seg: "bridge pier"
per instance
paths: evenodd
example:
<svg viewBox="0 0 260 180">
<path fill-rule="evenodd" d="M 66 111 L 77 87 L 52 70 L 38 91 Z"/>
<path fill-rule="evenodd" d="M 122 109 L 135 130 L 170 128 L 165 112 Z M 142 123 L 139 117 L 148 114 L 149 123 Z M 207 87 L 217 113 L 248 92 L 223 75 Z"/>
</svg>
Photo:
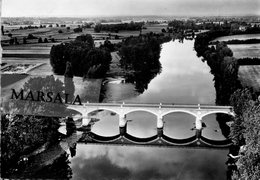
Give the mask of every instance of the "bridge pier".
<svg viewBox="0 0 260 180">
<path fill-rule="evenodd" d="M 157 128 L 157 135 L 160 139 L 163 135 L 163 128 Z"/>
<path fill-rule="evenodd" d="M 119 127 L 125 127 L 127 123 L 126 116 L 127 115 L 119 115 Z"/>
<path fill-rule="evenodd" d="M 202 119 L 200 117 L 196 117 L 195 126 L 197 130 L 201 130 L 202 128 Z"/>
<path fill-rule="evenodd" d="M 196 132 L 196 136 L 199 140 L 201 138 L 202 130 L 200 129 L 199 131 L 197 128 Z"/>
<path fill-rule="evenodd" d="M 89 117 L 85 118 L 83 118 L 82 121 L 82 126 L 86 126 L 89 125 L 89 124 L 91 120 L 91 118 Z"/>
<path fill-rule="evenodd" d="M 160 129 L 161 128 L 162 129 L 164 125 L 163 117 L 159 116 L 157 118 L 157 128 Z"/>
<path fill-rule="evenodd" d="M 127 133 L 127 125 L 123 127 L 119 127 L 120 135 L 123 136 Z"/>
</svg>

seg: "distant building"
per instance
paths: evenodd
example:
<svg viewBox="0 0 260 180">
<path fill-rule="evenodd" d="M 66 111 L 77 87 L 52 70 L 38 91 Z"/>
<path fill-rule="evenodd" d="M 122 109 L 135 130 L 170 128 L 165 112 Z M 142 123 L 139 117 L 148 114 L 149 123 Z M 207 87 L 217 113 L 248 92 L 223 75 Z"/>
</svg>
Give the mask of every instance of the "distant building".
<svg viewBox="0 0 260 180">
<path fill-rule="evenodd" d="M 41 23 L 41 21 L 40 20 L 36 20 L 32 23 L 35 25 L 40 25 Z"/>
<path fill-rule="evenodd" d="M 253 22 L 249 24 L 252 26 L 250 27 L 260 27 L 260 22 Z"/>
<path fill-rule="evenodd" d="M 239 26 L 239 30 L 242 31 L 246 31 L 247 27 L 248 26 Z"/>
<path fill-rule="evenodd" d="M 215 24 L 223 25 L 225 23 L 222 21 L 216 21 L 212 23 Z"/>
</svg>

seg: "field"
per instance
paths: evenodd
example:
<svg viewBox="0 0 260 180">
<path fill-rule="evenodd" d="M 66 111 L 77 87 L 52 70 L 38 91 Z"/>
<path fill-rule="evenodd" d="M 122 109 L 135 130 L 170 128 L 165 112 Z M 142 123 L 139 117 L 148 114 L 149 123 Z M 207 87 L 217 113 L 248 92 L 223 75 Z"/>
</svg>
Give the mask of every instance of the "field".
<svg viewBox="0 0 260 180">
<path fill-rule="evenodd" d="M 152 32 L 157 33 L 161 33 L 163 28 L 167 30 L 167 24 L 157 24 L 153 25 L 146 25 L 142 31 L 119 31 L 119 33 L 101 31 L 100 33 L 95 33 L 93 28 L 83 28 L 83 32 L 76 33 L 72 30 L 79 25 L 70 25 L 70 30 L 65 27 L 52 27 L 33 29 L 9 29 L 9 32 L 12 33 L 13 37 L 16 37 L 19 43 L 18 45 L 9 45 L 10 37 L 9 38 L 6 32 L 2 37 L 3 57 L 3 62 L 9 65 L 25 62 L 28 64 L 42 63 L 43 65 L 29 72 L 29 74 L 34 76 L 39 74 L 44 75 L 49 75 L 53 74 L 52 69 L 49 63 L 49 56 L 51 48 L 54 45 L 74 40 L 78 36 L 84 34 L 91 34 L 94 40 L 95 46 L 97 47 L 104 43 L 105 39 L 108 38 L 113 44 L 121 42 L 125 38 L 131 36 L 139 36 L 141 32 L 143 34 Z M 239 76 L 243 84 L 254 88 L 259 91 L 260 89 L 260 66 L 241 66 L 239 70 Z M 230 45 L 230 46 L 234 53 L 234 56 L 238 58 L 245 57 L 259 57 L 259 49 L 258 45 L 251 44 L 250 47 L 245 47 L 245 45 Z M 109 73 L 114 74 L 117 72 L 120 74 L 120 68 L 116 66 L 118 66 L 118 61 L 119 59 L 117 53 L 112 53 L 113 60 L 111 65 L 111 69 Z M 35 39 L 27 39 L 26 44 L 23 43 L 23 38 L 28 36 L 28 34 L 33 34 L 35 37 Z M 48 43 L 38 43 L 38 38 L 42 37 L 43 41 L 46 37 L 48 39 Z M 233 36 L 229 37 L 223 37 L 224 40 L 229 39 L 235 37 Z M 239 35 L 239 38 L 248 38 L 248 36 Z M 55 38 L 55 42 L 51 42 L 51 38 Z M 114 39 L 116 34 L 120 39 Z M 60 29 L 63 33 L 58 33 Z"/>
<path fill-rule="evenodd" d="M 103 31 L 99 33 L 95 33 L 93 28 L 83 28 L 83 32 L 76 33 L 72 30 L 78 26 L 74 25 L 71 25 L 70 29 L 66 29 L 66 27 L 52 27 L 33 29 L 17 29 L 9 30 L 13 37 L 17 38 L 19 44 L 13 45 L 9 45 L 10 37 L 8 37 L 8 33 L 2 36 L 2 40 L 1 42 L 3 49 L 3 57 L 30 58 L 49 58 L 50 50 L 53 45 L 59 44 L 63 42 L 68 42 L 74 40 L 78 36 L 84 34 L 91 34 L 94 40 L 96 48 L 101 45 L 99 44 L 103 44 L 106 38 L 109 38 L 112 43 L 118 43 L 122 41 L 122 39 L 131 36 L 139 36 L 141 31 L 120 31 L 119 33 L 107 32 Z M 160 33 L 163 28 L 167 28 L 167 24 L 162 24 L 160 25 L 153 25 L 145 26 L 141 33 L 144 34 L 152 32 L 156 33 Z M 38 40 L 40 37 L 43 41 L 46 37 L 49 42 L 43 43 L 39 43 Z M 32 39 L 28 39 L 28 34 L 31 34 L 36 38 Z M 23 38 L 27 38 L 26 45 L 23 41 Z M 120 39 L 114 39 L 115 35 L 117 35 Z M 51 41 L 52 37 L 56 41 L 54 42 Z M 63 33 L 58 33 L 60 29 Z"/>
<path fill-rule="evenodd" d="M 234 55 L 232 55 L 236 58 L 247 58 L 245 57 L 254 58 L 260 58 L 260 44 L 239 44 L 235 45 L 228 45 L 228 47 L 232 50 Z"/>
<path fill-rule="evenodd" d="M 29 75 L 25 74 L 2 74 L 1 77 L 1 86 L 2 88 L 17 82 L 27 77 Z M 3 93 L 2 91 L 1 93 Z"/>
<path fill-rule="evenodd" d="M 239 75 L 238 75 L 240 80 L 241 80 L 242 85 L 245 86 L 252 87 L 254 90 L 259 92 L 260 90 L 260 65 L 252 65 L 248 66 L 240 66 L 239 69 Z"/>
</svg>

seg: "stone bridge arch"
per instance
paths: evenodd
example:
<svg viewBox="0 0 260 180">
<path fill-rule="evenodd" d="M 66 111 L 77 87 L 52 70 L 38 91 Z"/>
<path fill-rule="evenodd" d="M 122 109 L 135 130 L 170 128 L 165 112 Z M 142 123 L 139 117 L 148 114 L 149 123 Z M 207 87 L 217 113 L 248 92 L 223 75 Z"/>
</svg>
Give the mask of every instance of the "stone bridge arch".
<svg viewBox="0 0 260 180">
<path fill-rule="evenodd" d="M 126 115 L 133 112 L 141 112 L 139 111 L 144 112 L 145 112 L 155 115 L 157 118 L 159 115 L 157 113 L 151 110 L 138 108 L 139 109 L 135 109 L 129 110 L 124 112 L 124 115 Z"/>
<path fill-rule="evenodd" d="M 86 112 L 86 116 L 89 116 L 89 114 L 96 111 L 103 110 L 109 111 L 115 113 L 120 116 L 121 114 L 121 113 L 114 109 L 109 109 L 111 108 L 103 107 L 105 108 L 92 109 Z"/>
<path fill-rule="evenodd" d="M 191 115 L 196 118 L 198 117 L 198 115 L 190 111 L 182 110 L 172 110 L 165 112 L 161 114 L 161 117 L 163 117 L 169 114 L 174 113 L 178 113 L 178 112 L 187 114 Z"/>
<path fill-rule="evenodd" d="M 77 112 L 83 116 L 84 116 L 84 111 L 85 113 L 84 109 L 80 109 L 76 107 L 72 107 L 70 106 L 66 108 L 68 109 L 66 110 L 69 110 Z"/>
<path fill-rule="evenodd" d="M 220 111 L 212 111 L 205 113 L 201 115 L 201 119 L 206 116 L 208 115 L 220 113 L 221 114 L 226 114 L 234 117 L 235 115 L 235 114 L 231 112 L 224 111 L 218 110 Z"/>
</svg>

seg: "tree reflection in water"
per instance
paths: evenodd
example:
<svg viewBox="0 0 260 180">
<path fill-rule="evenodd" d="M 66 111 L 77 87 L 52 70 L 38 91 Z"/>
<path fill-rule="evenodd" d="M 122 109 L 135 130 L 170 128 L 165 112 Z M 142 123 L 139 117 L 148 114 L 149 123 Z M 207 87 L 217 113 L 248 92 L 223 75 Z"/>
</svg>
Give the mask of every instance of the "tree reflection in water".
<svg viewBox="0 0 260 180">
<path fill-rule="evenodd" d="M 135 72 L 135 73 L 131 75 L 127 75 L 126 78 L 126 82 L 132 83 L 135 84 L 135 88 L 138 93 L 143 93 L 148 87 L 148 85 L 152 79 L 156 77 L 160 72 L 161 71 L 161 67 L 159 66 L 160 68 L 157 69 L 152 71 L 147 70 L 145 71 L 139 72 Z"/>
</svg>

